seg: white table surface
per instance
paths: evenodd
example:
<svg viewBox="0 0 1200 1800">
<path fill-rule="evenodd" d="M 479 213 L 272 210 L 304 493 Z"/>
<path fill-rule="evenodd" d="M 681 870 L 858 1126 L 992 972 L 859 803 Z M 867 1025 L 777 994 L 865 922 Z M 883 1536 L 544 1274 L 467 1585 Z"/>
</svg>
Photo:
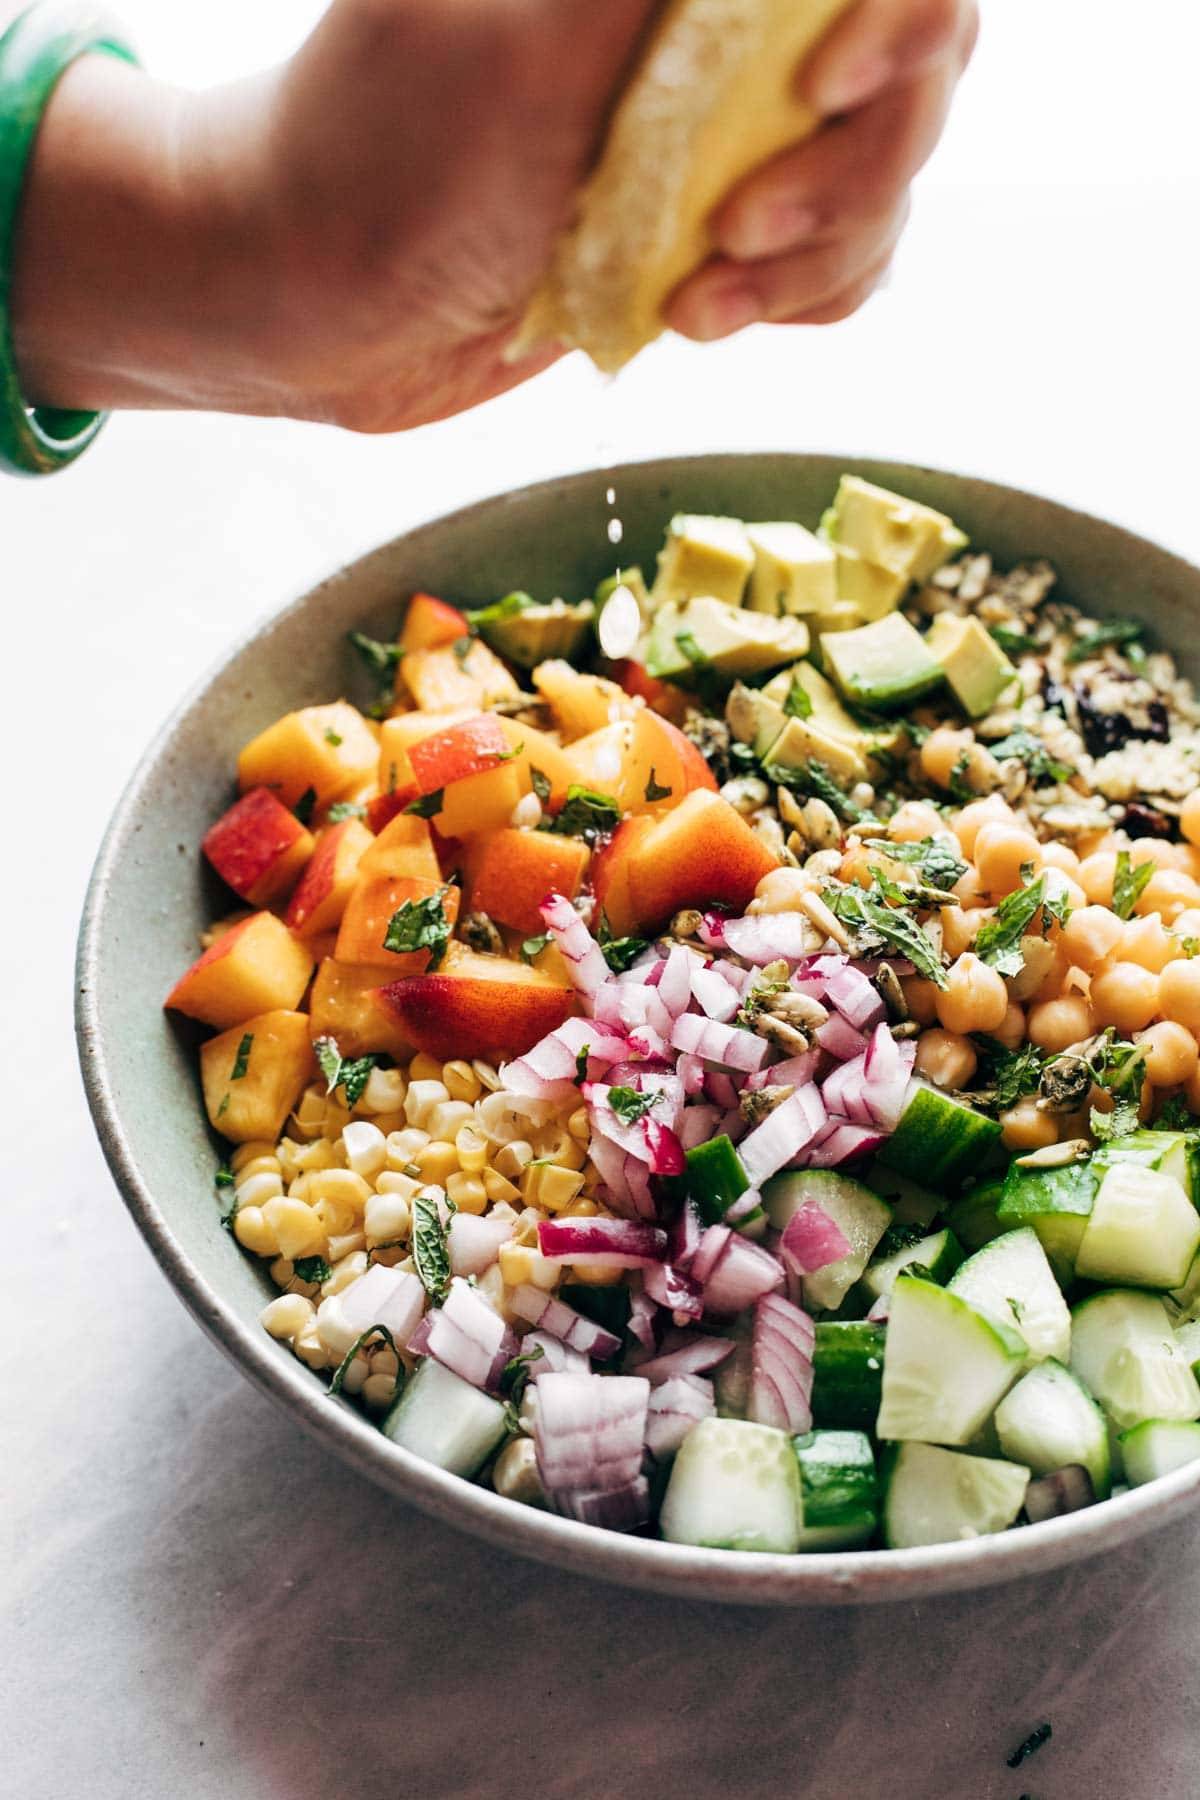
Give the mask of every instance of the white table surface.
<svg viewBox="0 0 1200 1800">
<path fill-rule="evenodd" d="M 1194 91 L 1200 23 L 1182 0 L 1109 0 L 994 0 L 953 130 L 926 177 L 892 285 L 858 319 L 823 333 L 753 332 L 717 350 L 662 345 L 608 390 L 577 360 L 479 414 L 404 438 L 366 441 L 295 424 L 161 417 L 123 419 L 70 475 L 2 489 L 8 846 L 3 863 L 6 1112 L 0 1138 L 7 1271 L 0 1432 L 0 1793 L 24 1800 L 327 1800 L 409 1796 L 759 1796 L 1193 1800 L 1200 1791 L 1200 1710 L 1196 1682 L 1200 1520 L 1040 1583 L 895 1609 L 772 1614 L 630 1596 L 488 1552 L 379 1494 L 312 1446 L 200 1337 L 125 1218 L 92 1137 L 75 1069 L 70 1020 L 72 943 L 85 880 L 106 817 L 142 744 L 199 672 L 252 620 L 374 542 L 476 495 L 598 460 L 718 447 L 843 448 L 974 470 L 1072 500 L 1200 556 L 1194 439 L 1200 400 L 1195 315 L 1200 146 Z M 316 4 L 128 4 L 152 65 L 181 79 L 214 80 L 284 52 L 316 11 Z M 1016 1773 L 1004 1758 L 1041 1719 L 1053 1721 L 1053 1741 Z"/>
</svg>

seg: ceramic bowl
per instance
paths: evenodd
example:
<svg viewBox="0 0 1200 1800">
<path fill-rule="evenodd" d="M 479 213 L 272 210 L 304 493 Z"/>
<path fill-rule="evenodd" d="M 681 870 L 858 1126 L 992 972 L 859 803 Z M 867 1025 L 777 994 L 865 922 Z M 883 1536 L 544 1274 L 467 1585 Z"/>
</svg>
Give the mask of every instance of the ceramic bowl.
<svg viewBox="0 0 1200 1800">
<path fill-rule="evenodd" d="M 847 469 L 945 510 L 1002 563 L 1044 554 L 1059 568 L 1064 591 L 1097 613 L 1139 614 L 1195 677 L 1200 664 L 1184 622 L 1200 615 L 1200 570 L 1135 535 L 1067 507 L 989 482 L 905 465 L 830 456 L 769 453 L 668 459 L 561 478 L 478 503 L 409 532 L 319 584 L 236 645 L 175 712 L 139 764 L 115 812 L 92 875 L 79 945 L 77 1028 L 87 1098 L 115 1181 L 157 1261 L 199 1323 L 258 1386 L 331 1451 L 400 1498 L 503 1549 L 633 1587 L 755 1605 L 879 1601 L 994 1584 L 1099 1553 L 1177 1517 L 1200 1499 L 1200 1463 L 1077 1515 L 977 1540 L 902 1551 L 783 1556 L 696 1549 L 604 1532 L 518 1505 L 409 1457 L 268 1336 L 256 1319 L 271 1290 L 265 1272 L 218 1224 L 213 1176 L 219 1153 L 199 1100 L 193 1041 L 163 1014 L 161 1004 L 219 899 L 197 853 L 201 835 L 231 798 L 231 775 L 239 745 L 284 711 L 337 696 L 353 683 L 343 636 L 353 626 L 383 638 L 394 633 L 401 600 L 418 587 L 475 604 L 520 587 L 542 598 L 587 593 L 614 565 L 606 490 L 613 486 L 624 531 L 621 559 L 650 567 L 670 515 L 683 511 L 815 522 Z"/>
</svg>

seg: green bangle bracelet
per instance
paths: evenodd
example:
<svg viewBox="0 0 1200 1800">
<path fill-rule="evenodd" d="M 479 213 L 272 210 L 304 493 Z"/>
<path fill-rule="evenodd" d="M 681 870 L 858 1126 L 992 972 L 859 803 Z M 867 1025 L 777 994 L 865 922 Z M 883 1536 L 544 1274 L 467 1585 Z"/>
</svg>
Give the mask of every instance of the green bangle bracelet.
<svg viewBox="0 0 1200 1800">
<path fill-rule="evenodd" d="M 77 57 L 90 52 L 106 53 L 136 64 L 136 55 L 109 22 L 94 6 L 46 0 L 23 13 L 0 39 L 0 469 L 23 475 L 50 474 L 72 462 L 93 440 L 107 418 L 103 413 L 30 407 L 22 395 L 13 347 L 10 308 L 16 222 L 26 171 L 41 119 L 59 78 Z"/>
</svg>

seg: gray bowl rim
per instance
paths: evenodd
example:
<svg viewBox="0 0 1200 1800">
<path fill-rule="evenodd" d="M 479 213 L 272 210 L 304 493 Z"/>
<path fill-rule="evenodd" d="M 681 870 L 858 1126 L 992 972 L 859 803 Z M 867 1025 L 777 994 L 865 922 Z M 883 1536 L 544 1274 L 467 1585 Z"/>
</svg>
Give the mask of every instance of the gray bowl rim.
<svg viewBox="0 0 1200 1800">
<path fill-rule="evenodd" d="M 109 1069 L 118 1046 L 109 1045 L 95 998 L 94 974 L 105 957 L 108 876 L 136 828 L 143 789 L 179 724 L 221 681 L 230 662 L 329 585 L 344 580 L 384 545 L 362 555 L 256 623 L 214 663 L 173 708 L 134 768 L 104 834 L 87 889 L 77 948 L 75 1024 L 83 1086 L 102 1150 L 121 1196 L 156 1261 L 200 1326 L 268 1398 L 288 1411 L 302 1429 L 362 1475 L 450 1526 L 528 1558 L 612 1583 L 684 1598 L 754 1605 L 856 1604 L 917 1598 L 983 1587 L 1034 1575 L 1117 1547 L 1186 1515 L 1200 1499 L 1200 1462 L 1082 1512 L 975 1540 L 908 1549 L 785 1555 L 694 1548 L 592 1528 L 515 1503 L 400 1451 L 348 1403 L 330 1399 L 322 1383 L 258 1327 L 245 1324 L 184 1253 L 143 1177 L 114 1099 Z M 416 526 L 392 539 L 418 549 L 422 538 L 492 511 L 501 530 L 506 505 L 556 496 L 585 482 L 632 473 L 669 479 L 737 463 L 841 461 L 849 468 L 885 459 L 833 452 L 746 451 L 657 458 L 577 471 L 488 496 Z M 890 463 L 924 479 L 970 481 L 1019 503 L 1056 510 L 1084 527 L 1123 535 L 1200 583 L 1200 568 L 1138 534 L 1076 507 L 986 478 L 921 465 Z"/>
</svg>

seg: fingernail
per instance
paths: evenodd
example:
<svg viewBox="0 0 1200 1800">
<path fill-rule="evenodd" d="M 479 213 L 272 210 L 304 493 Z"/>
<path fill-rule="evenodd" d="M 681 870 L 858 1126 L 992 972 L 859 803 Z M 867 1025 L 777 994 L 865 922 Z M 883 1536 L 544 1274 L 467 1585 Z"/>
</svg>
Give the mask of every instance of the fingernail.
<svg viewBox="0 0 1200 1800">
<path fill-rule="evenodd" d="M 698 302 L 690 327 L 690 335 L 704 342 L 731 334 L 761 318 L 760 302 L 751 288 L 744 283 L 735 282 L 714 288 Z"/>
<path fill-rule="evenodd" d="M 838 113 L 852 110 L 878 95 L 887 87 L 895 72 L 894 64 L 890 58 L 880 53 L 862 59 L 833 74 L 822 86 L 815 99 L 818 110 L 824 113 Z"/>
</svg>

